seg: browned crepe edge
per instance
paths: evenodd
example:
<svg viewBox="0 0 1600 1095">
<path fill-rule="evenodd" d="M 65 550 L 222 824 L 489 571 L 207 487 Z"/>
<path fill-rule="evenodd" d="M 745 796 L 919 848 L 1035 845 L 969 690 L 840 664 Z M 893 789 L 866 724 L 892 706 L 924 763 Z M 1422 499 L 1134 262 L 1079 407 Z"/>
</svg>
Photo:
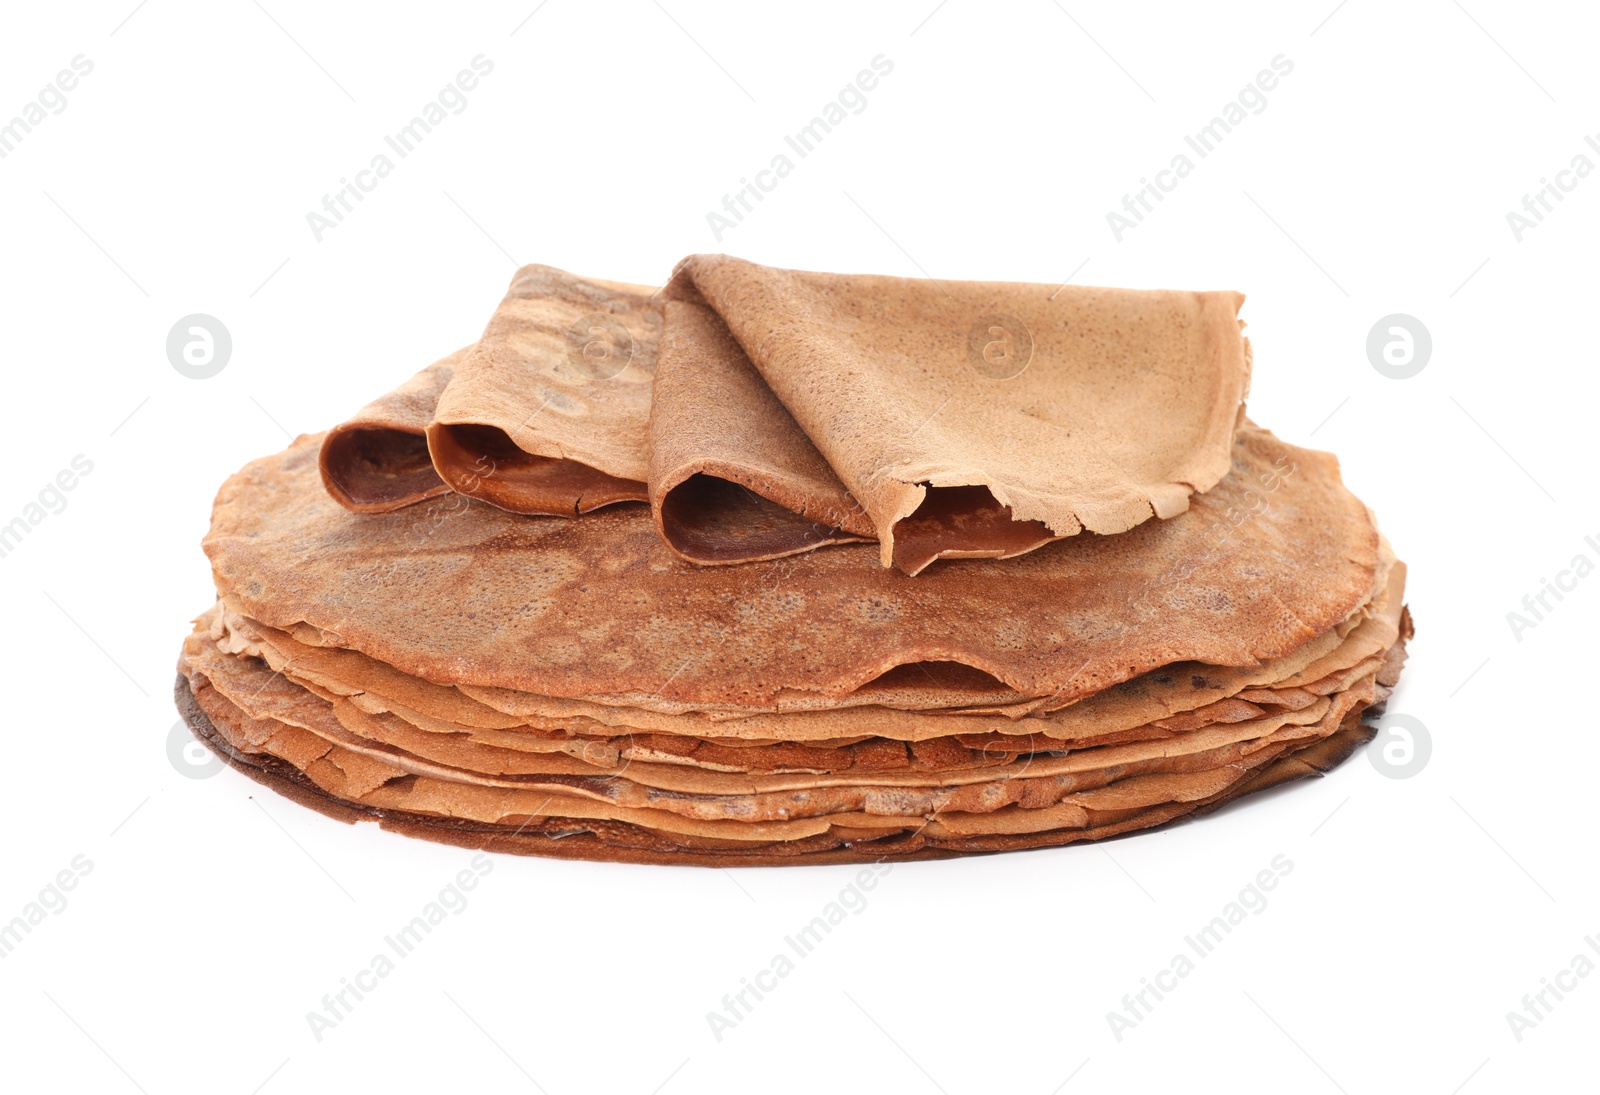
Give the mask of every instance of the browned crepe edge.
<svg viewBox="0 0 1600 1095">
<path fill-rule="evenodd" d="M 257 664 L 222 652 L 193 635 L 180 665 L 187 674 L 203 676 L 217 693 L 251 718 L 284 723 L 402 772 L 447 782 L 575 796 L 618 807 L 655 809 L 704 820 L 775 821 L 862 811 L 882 816 L 986 812 L 1012 804 L 1031 811 L 1129 777 L 1193 773 L 1236 764 L 1269 743 L 1333 731 L 1319 727 L 1371 692 L 1376 659 L 1330 705 L 1328 701 L 1300 712 L 1285 712 L 1147 742 L 1074 750 L 1069 756 L 1025 757 L 997 768 L 964 766 L 950 770 L 860 771 L 831 774 L 722 773 L 640 762 L 617 763 L 616 757 L 539 754 L 513 758 L 441 735 L 387 724 L 354 708 L 348 701 L 303 688 Z"/>
</svg>

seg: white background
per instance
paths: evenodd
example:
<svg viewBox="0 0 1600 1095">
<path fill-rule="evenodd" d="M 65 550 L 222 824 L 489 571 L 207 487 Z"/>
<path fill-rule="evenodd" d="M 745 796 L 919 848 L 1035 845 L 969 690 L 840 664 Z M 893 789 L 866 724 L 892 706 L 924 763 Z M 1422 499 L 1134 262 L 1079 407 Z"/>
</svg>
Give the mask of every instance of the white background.
<svg viewBox="0 0 1600 1095">
<path fill-rule="evenodd" d="M 176 1092 L 403 1091 L 1339 1091 L 1490 1092 L 1591 1087 L 1600 975 L 1586 979 L 1518 1042 L 1506 1017 L 1600 935 L 1594 852 L 1595 715 L 1576 686 L 1592 681 L 1600 576 L 1585 579 L 1518 641 L 1505 617 L 1600 536 L 1593 482 L 1597 177 L 1586 178 L 1519 243 L 1505 217 L 1600 133 L 1593 10 L 1483 0 L 1205 5 L 1038 2 L 757 5 L 556 0 L 338 11 L 301 0 L 8 6 L 0 39 L 0 120 L 19 109 L 80 53 L 94 70 L 0 165 L 0 333 L 7 431 L 0 524 L 16 516 L 79 453 L 94 469 L 0 566 L 8 721 L 0 922 L 17 914 L 78 854 L 93 868 L 0 965 L 0 1083 L 10 1089 Z M 168 759 L 173 665 L 189 620 L 213 598 L 200 541 L 216 486 L 241 463 L 333 423 L 441 354 L 474 340 L 519 261 L 654 285 L 687 253 L 723 250 L 773 265 L 956 278 L 1243 290 L 1256 359 L 1251 415 L 1292 442 L 1331 449 L 1410 567 L 1417 640 L 1392 709 L 1423 720 L 1434 750 L 1420 775 L 1392 781 L 1359 754 L 1337 771 L 1188 825 L 1111 844 L 895 867 L 854 914 L 719 1043 L 705 1019 L 851 880 L 857 869 L 672 870 L 498 857 L 472 899 L 319 1043 L 305 1020 L 468 862 L 471 853 L 334 823 L 232 773 L 189 779 Z M 304 218 L 479 53 L 494 73 L 319 244 Z M 1120 243 L 1105 217 L 1280 53 L 1295 67 L 1246 121 Z M 720 243 L 705 217 L 880 53 L 894 72 Z M 1279 853 L 1294 869 L 1254 914 L 1119 1043 L 1106 1019 Z M 227 369 L 205 382 L 178 376 L 163 350 L 172 323 L 197 311 L 221 318 L 235 341 Z M 1364 352 L 1374 321 L 1401 311 L 1428 325 L 1434 356 L 1415 379 L 1386 380 Z"/>
</svg>

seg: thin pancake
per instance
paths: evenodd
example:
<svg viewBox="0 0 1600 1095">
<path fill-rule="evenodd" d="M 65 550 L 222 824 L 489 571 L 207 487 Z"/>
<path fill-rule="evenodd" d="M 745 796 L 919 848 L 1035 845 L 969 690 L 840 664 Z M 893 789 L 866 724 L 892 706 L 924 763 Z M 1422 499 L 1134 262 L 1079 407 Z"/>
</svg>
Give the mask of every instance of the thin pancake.
<svg viewBox="0 0 1600 1095">
<path fill-rule="evenodd" d="M 1359 679 L 1332 705 L 1215 727 L 1154 742 L 1078 751 L 1070 754 L 1006 759 L 1002 764 L 934 772 L 854 772 L 831 776 L 783 774 L 741 775 L 625 761 L 619 756 L 525 754 L 482 746 L 408 728 L 399 720 L 365 715 L 347 701 L 298 688 L 254 661 L 221 654 L 197 639 L 185 658 L 186 671 L 203 675 L 217 691 L 253 719 L 272 719 L 307 730 L 327 741 L 412 774 L 484 786 L 542 789 L 631 806 L 653 806 L 704 818 L 771 819 L 829 814 L 851 809 L 898 814 L 954 810 L 991 810 L 1014 801 L 1033 808 L 1055 802 L 1060 796 L 1142 773 L 1200 771 L 1249 755 L 1267 743 L 1315 733 L 1314 725 L 1331 716 L 1336 724 L 1349 695 L 1371 685 L 1372 674 Z"/>
<path fill-rule="evenodd" d="M 1323 694 L 1299 687 L 1361 664 L 1392 645 L 1400 629 L 1405 569 L 1396 564 L 1383 595 L 1341 640 L 1334 630 L 1294 654 L 1249 668 L 1228 668 L 1189 663 L 1166 666 L 1057 711 L 1016 718 L 933 712 L 909 712 L 868 705 L 829 712 L 795 712 L 719 720 L 562 700 L 501 689 L 457 688 L 411 677 L 355 651 L 300 645 L 285 634 L 220 610 L 210 617 L 211 634 L 229 651 L 265 657 L 271 668 L 305 684 L 355 698 L 368 711 L 393 711 L 421 728 L 453 732 L 526 728 L 571 732 L 602 740 L 619 733 L 704 738 L 824 742 L 850 732 L 853 740 L 882 741 L 886 738 L 915 742 L 958 736 L 986 754 L 1019 747 L 1006 742 L 1072 742 L 1075 747 L 1147 728 L 1178 727 L 1177 718 L 1196 726 L 1228 717 L 1214 709 L 1253 688 L 1255 694 L 1247 702 L 1299 709 Z"/>
<path fill-rule="evenodd" d="M 1110 534 L 1184 511 L 1191 493 L 1210 489 L 1230 471 L 1230 442 L 1248 390 L 1250 356 L 1237 316 L 1241 294 L 1127 290 L 814 273 L 770 268 L 722 255 L 696 255 L 681 263 L 665 295 L 708 305 L 718 312 L 768 385 L 872 521 L 881 542 L 881 560 L 914 574 L 937 558 L 1009 558 L 1081 530 Z M 739 408 L 706 407 L 707 416 L 733 417 Z"/>
<path fill-rule="evenodd" d="M 1372 736 L 1353 711 L 1336 734 L 1288 752 L 1247 775 L 1213 798 L 1113 816 L 1111 811 L 1084 811 L 1089 827 L 1028 834 L 933 837 L 923 827 L 909 832 L 871 833 L 832 825 L 827 832 L 781 842 L 733 842 L 657 831 L 633 824 L 572 818 L 550 813 L 527 816 L 514 829 L 384 806 L 341 801 L 325 792 L 293 766 L 269 754 L 242 751 L 224 737 L 181 674 L 175 692 L 179 709 L 195 734 L 234 768 L 299 803 L 347 823 L 365 819 L 402 834 L 470 848 L 563 858 L 658 864 L 750 866 L 901 861 L 1052 846 L 1109 837 L 1213 810 L 1236 798 L 1291 780 L 1319 774 L 1338 764 Z M 223 726 L 240 717 L 225 704 L 207 704 Z M 202 679 L 199 694 L 208 690 Z"/>
<path fill-rule="evenodd" d="M 650 419 L 650 494 L 655 522 L 664 540 L 683 558 L 706 565 L 773 559 L 826 545 L 874 539 L 873 523 L 758 374 L 718 314 L 698 304 L 667 302 Z"/>
<path fill-rule="evenodd" d="M 336 501 L 354 512 L 385 512 L 447 493 L 450 489 L 433 468 L 425 436 L 439 398 L 470 348 L 463 348 L 424 369 L 394 391 L 370 403 L 350 419 L 327 433 L 320 450 L 320 470 L 325 488 Z"/>
<path fill-rule="evenodd" d="M 305 622 L 414 677 L 605 702 L 770 707 L 787 693 L 834 705 L 898 667 L 932 662 L 963 666 L 994 677 L 1003 693 L 1067 703 L 1175 661 L 1247 667 L 1291 653 L 1334 627 L 1363 605 L 1383 563 L 1379 540 L 1365 507 L 1340 485 L 1333 457 L 1287 445 L 1263 429 L 1245 427 L 1234 444 L 1235 472 L 1173 520 L 1149 522 L 1115 537 L 1079 536 L 1006 563 L 982 561 L 931 571 L 915 581 L 870 565 L 871 545 L 852 545 L 733 568 L 702 568 L 682 561 L 659 541 L 647 510 L 617 506 L 576 521 L 519 518 L 486 506 L 465 503 L 418 545 L 414 529 L 442 499 L 397 514 L 352 515 L 334 504 L 320 487 L 314 463 L 298 448 L 252 463 L 222 486 L 205 543 L 219 589 L 230 591 L 250 616 L 281 629 Z M 904 689 L 914 707 L 947 704 L 952 690 L 941 684 L 918 703 L 916 687 Z M 1151 584 L 1194 557 L 1206 560 L 1180 583 Z"/>
<path fill-rule="evenodd" d="M 457 491 L 516 513 L 571 516 L 622 501 L 646 501 L 645 431 L 661 319 L 650 288 L 583 278 L 548 267 L 533 265 L 520 268 L 479 342 L 466 354 L 440 398 L 426 437 L 439 476 Z"/>
</svg>

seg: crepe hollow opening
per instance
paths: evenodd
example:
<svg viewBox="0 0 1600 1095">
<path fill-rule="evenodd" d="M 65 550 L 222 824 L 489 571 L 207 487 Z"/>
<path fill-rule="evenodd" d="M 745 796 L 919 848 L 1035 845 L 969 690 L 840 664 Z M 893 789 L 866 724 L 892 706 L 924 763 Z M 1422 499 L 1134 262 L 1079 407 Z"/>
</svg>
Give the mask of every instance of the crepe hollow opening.
<svg viewBox="0 0 1600 1095">
<path fill-rule="evenodd" d="M 742 484 L 699 471 L 670 489 L 662 499 L 660 510 L 661 530 L 668 544 L 682 557 L 702 565 L 726 564 L 777 558 L 835 543 L 854 542 L 863 538 L 791 509 Z"/>
<path fill-rule="evenodd" d="M 387 510 L 443 492 L 445 485 L 431 463 L 426 439 L 421 433 L 391 428 L 353 428 L 332 432 L 327 438 L 321 460 L 324 482 L 330 494 L 345 507 L 358 511 Z"/>
<path fill-rule="evenodd" d="M 1011 508 L 999 502 L 986 485 L 940 487 L 924 485 L 927 494 L 916 510 L 894 526 L 893 560 L 899 568 L 914 576 L 937 558 L 1007 558 L 1030 551 L 1058 537 L 1040 520 L 1019 521 L 1013 517 Z"/>
<path fill-rule="evenodd" d="M 862 690 L 873 689 L 915 690 L 942 693 L 963 693 L 976 702 L 990 699 L 1003 700 L 1016 696 L 1016 691 L 989 672 L 967 663 L 953 660 L 926 659 L 901 663 L 887 670 L 862 686 Z"/>
</svg>

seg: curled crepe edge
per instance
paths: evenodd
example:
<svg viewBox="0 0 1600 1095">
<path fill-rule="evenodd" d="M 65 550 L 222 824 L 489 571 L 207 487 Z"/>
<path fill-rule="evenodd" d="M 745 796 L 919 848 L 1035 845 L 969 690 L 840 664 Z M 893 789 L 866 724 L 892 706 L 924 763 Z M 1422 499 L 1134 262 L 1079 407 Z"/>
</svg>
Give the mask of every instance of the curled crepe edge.
<svg viewBox="0 0 1600 1095">
<path fill-rule="evenodd" d="M 320 470 L 325 489 L 343 508 L 360 513 L 388 512 L 448 493 L 452 489 L 434 470 L 424 432 L 391 425 L 377 424 L 343 424 L 327 433 L 320 453 Z"/>
<path fill-rule="evenodd" d="M 449 488 L 510 512 L 526 515 L 571 517 L 621 502 L 647 502 L 643 453 L 628 453 L 605 428 L 585 434 L 595 421 L 628 437 L 642 433 L 648 409 L 632 410 L 632 402 L 648 403 L 648 399 L 608 390 L 607 385 L 622 384 L 635 391 L 651 377 L 657 336 L 645 313 L 656 313 L 652 287 L 585 277 L 536 263 L 518 269 L 477 344 L 465 351 L 455 386 L 442 389 L 426 427 L 427 445 L 436 471 Z M 601 377 L 574 371 L 573 323 L 591 315 L 613 322 L 625 330 L 629 356 L 617 371 Z"/>
<path fill-rule="evenodd" d="M 1192 497 L 1216 486 L 1231 471 L 1231 444 L 1197 468 L 1174 475 L 1165 483 L 1128 484 L 1128 494 L 1100 501 L 1073 500 L 1061 495 L 1057 505 L 1049 505 L 1050 495 L 1016 491 L 975 468 L 952 469 L 947 465 L 904 465 L 892 471 L 879 468 L 877 496 L 893 500 L 886 533 L 880 540 L 880 562 L 914 576 L 939 559 L 1009 559 L 1085 531 L 1103 535 L 1121 534 L 1153 518 L 1167 520 L 1189 510 Z M 1247 421 L 1246 403 L 1238 402 L 1229 441 Z"/>
<path fill-rule="evenodd" d="M 699 565 L 725 565 L 775 559 L 829 545 L 876 539 L 871 521 L 751 363 L 719 314 L 702 304 L 669 299 L 663 306 L 663 331 L 658 350 L 649 424 L 649 483 L 653 517 L 658 534 L 677 556 Z"/>
<path fill-rule="evenodd" d="M 656 486 L 653 510 L 657 531 L 676 555 L 700 566 L 730 565 L 771 560 L 837 544 L 872 541 L 871 528 L 852 531 L 846 525 L 859 525 L 859 519 L 846 512 L 807 512 L 814 508 L 799 483 L 723 461 L 699 460 L 681 467 Z"/>
<path fill-rule="evenodd" d="M 401 386 L 370 403 L 324 436 L 318 455 L 319 472 L 326 491 L 339 504 L 352 512 L 372 513 L 388 512 L 448 493 L 451 489 L 434 469 L 424 433 L 440 394 L 453 377 L 455 368 L 471 349 L 467 346 L 417 372 Z"/>
<path fill-rule="evenodd" d="M 426 428 L 426 445 L 432 465 L 446 488 L 520 515 L 573 517 L 615 503 L 649 501 L 645 483 L 611 475 L 584 462 L 565 457 L 541 455 L 527 451 L 499 426 L 479 423 L 448 423 L 435 421 Z"/>
</svg>

